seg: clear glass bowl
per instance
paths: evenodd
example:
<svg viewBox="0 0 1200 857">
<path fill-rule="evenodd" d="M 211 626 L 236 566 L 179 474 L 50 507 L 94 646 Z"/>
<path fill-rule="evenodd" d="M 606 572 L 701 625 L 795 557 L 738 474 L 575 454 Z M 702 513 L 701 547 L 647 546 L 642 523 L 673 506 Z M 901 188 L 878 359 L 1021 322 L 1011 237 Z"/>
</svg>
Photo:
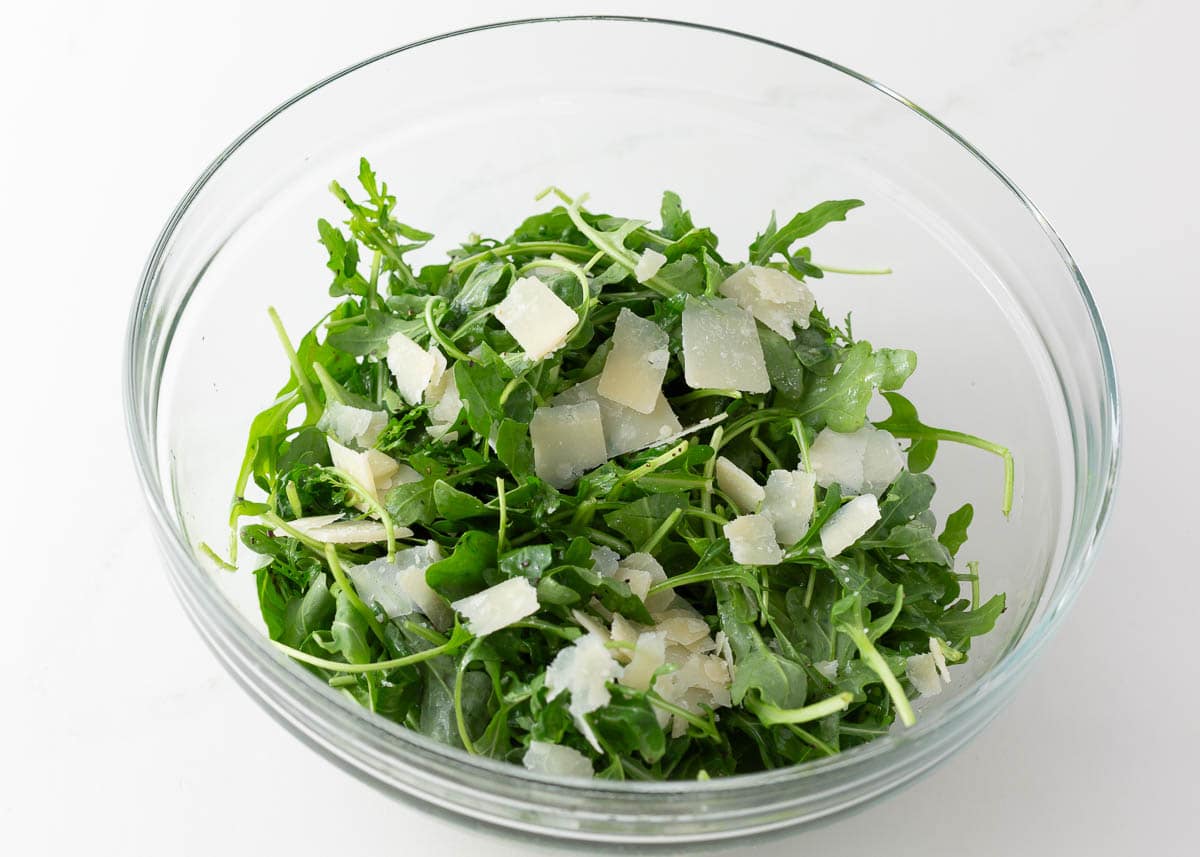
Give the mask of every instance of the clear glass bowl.
<svg viewBox="0 0 1200 857">
<path fill-rule="evenodd" d="M 995 716 L 1080 589 L 1107 517 L 1118 461 L 1118 405 L 1111 357 L 1097 311 L 1073 259 L 1029 200 L 980 154 L 926 112 L 875 82 L 818 57 L 772 42 L 703 26 L 639 19 L 575 18 L 492 25 L 421 42 L 369 60 L 310 88 L 258 122 L 207 168 L 171 216 L 149 258 L 131 315 L 125 381 L 128 430 L 174 588 L 202 635 L 247 692 L 308 744 L 382 790 L 461 817 L 578 840 L 665 843 L 737 837 L 816 822 L 892 793 L 950 755 Z M 943 695 L 921 705 L 919 724 L 836 757 L 795 768 L 704 782 L 622 783 L 554 780 L 454 751 L 361 710 L 282 657 L 266 643 L 249 573 L 224 573 L 196 557 L 197 542 L 225 543 L 227 502 L 249 420 L 288 376 L 264 309 L 273 304 L 297 334 L 328 308 L 327 277 L 313 222 L 341 216 L 326 188 L 331 177 L 351 183 L 361 154 L 395 190 L 403 219 L 438 233 L 439 252 L 469 233 L 502 234 L 533 207 L 533 195 L 549 183 L 592 195 L 594 208 L 653 217 L 663 188 L 678 190 L 698 221 L 714 227 L 735 259 L 774 208 L 784 217 L 826 198 L 859 197 L 868 205 L 813 238 L 816 259 L 829 265 L 894 267 L 891 278 L 828 276 L 813 288 L 833 318 L 852 308 L 857 336 L 919 351 L 921 364 L 908 389 L 926 421 L 987 435 L 1012 447 L 1017 461 L 1017 500 L 1011 519 L 1000 514 L 1001 464 L 982 452 L 945 446 L 934 466 L 941 514 L 970 499 L 977 519 L 963 555 L 981 560 L 984 592 L 1008 592 L 1008 610 Z"/>
</svg>

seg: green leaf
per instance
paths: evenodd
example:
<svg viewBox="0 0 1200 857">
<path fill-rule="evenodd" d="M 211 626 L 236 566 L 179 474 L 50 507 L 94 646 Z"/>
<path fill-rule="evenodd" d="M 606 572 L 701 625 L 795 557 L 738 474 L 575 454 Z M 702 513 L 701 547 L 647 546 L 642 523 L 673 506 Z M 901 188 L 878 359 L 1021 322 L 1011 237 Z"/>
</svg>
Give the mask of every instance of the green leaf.
<svg viewBox="0 0 1200 857">
<path fill-rule="evenodd" d="M 772 387 L 783 395 L 793 399 L 799 399 L 804 391 L 804 371 L 802 363 L 789 342 L 777 333 L 759 324 L 758 331 L 768 374 Z"/>
<path fill-rule="evenodd" d="M 863 425 L 878 376 L 878 366 L 868 342 L 858 342 L 844 352 L 841 364 L 834 376 L 815 376 L 797 406 L 804 415 L 807 422 L 816 428 L 827 426 L 835 431 L 846 433 L 854 432 Z"/>
<path fill-rule="evenodd" d="M 424 341 L 427 337 L 427 328 L 423 317 L 407 318 L 370 306 L 364 312 L 364 322 L 347 326 L 339 326 L 327 335 L 327 344 L 349 355 L 361 356 L 382 354 L 386 349 L 387 342 L 394 334 L 401 333 L 416 341 Z"/>
<path fill-rule="evenodd" d="M 553 563 L 552 548 L 548 545 L 531 545 L 506 553 L 499 561 L 499 568 L 505 578 L 523 577 L 535 584 L 539 581 L 543 572 Z"/>
<path fill-rule="evenodd" d="M 468 422 L 473 430 L 482 437 L 490 437 L 492 424 L 502 421 L 505 416 L 500 401 L 506 382 L 500 377 L 494 364 L 490 365 L 473 365 L 461 360 L 454 365 L 456 386 L 467 414 Z"/>
<path fill-rule="evenodd" d="M 665 518 L 677 509 L 687 508 L 688 502 L 684 496 L 677 494 L 653 494 L 632 502 L 604 516 L 605 523 L 612 529 L 623 535 L 634 546 L 640 545 L 648 540 Z"/>
<path fill-rule="evenodd" d="M 472 530 L 462 535 L 450 556 L 431 565 L 426 572 L 426 580 L 429 586 L 452 602 L 476 593 L 486 587 L 484 572 L 497 566 L 497 538 L 488 532 Z"/>
<path fill-rule="evenodd" d="M 749 264 L 760 265 L 764 264 L 777 254 L 786 256 L 791 245 L 800 239 L 814 233 L 829 223 L 844 220 L 848 211 L 863 205 L 862 200 L 851 199 L 822 202 L 811 209 L 797 214 L 781 228 L 777 228 L 773 214 L 766 230 L 756 238 L 749 248 Z"/>
<path fill-rule="evenodd" d="M 695 228 L 690 213 L 684 210 L 679 195 L 669 190 L 663 193 L 661 208 L 662 235 L 672 240 L 677 240 Z"/>
<path fill-rule="evenodd" d="M 612 752 L 627 756 L 636 753 L 646 762 L 652 764 L 662 758 L 666 750 L 666 736 L 663 729 L 658 723 L 653 707 L 647 700 L 644 694 L 619 685 L 610 685 L 612 697 L 608 704 L 590 714 L 588 719 L 604 745 Z"/>
<path fill-rule="evenodd" d="M 442 518 L 453 521 L 465 520 L 469 518 L 492 515 L 494 511 L 488 508 L 483 501 L 472 495 L 459 490 L 442 480 L 435 480 L 433 488 L 433 497 L 438 513 Z"/>
<path fill-rule="evenodd" d="M 947 517 L 943 531 L 938 537 L 938 541 L 947 549 L 952 556 L 956 556 L 963 543 L 968 540 L 968 529 L 973 519 L 973 506 L 969 503 L 964 505 Z"/>
<path fill-rule="evenodd" d="M 388 491 L 385 498 L 385 506 L 395 525 L 400 526 L 408 526 L 415 523 L 428 524 L 433 522 L 435 515 L 435 502 L 433 493 L 436 480 L 425 479 L 420 481 L 402 484 Z"/>
<path fill-rule="evenodd" d="M 332 636 L 337 652 L 350 664 L 364 664 L 372 661 L 371 650 L 368 638 L 370 631 L 366 620 L 353 604 L 345 591 L 339 591 L 336 600 L 335 614 L 331 628 Z"/>
<path fill-rule="evenodd" d="M 807 678 L 802 666 L 771 651 L 753 624 L 753 614 L 742 588 L 726 582 L 715 582 L 713 586 L 717 596 L 718 615 L 722 629 L 729 639 L 734 657 L 735 670 L 731 693 L 734 703 L 740 705 L 749 691 L 756 691 L 763 701 L 783 709 L 803 707 L 807 693 Z"/>
<path fill-rule="evenodd" d="M 306 593 L 300 598 L 292 599 L 287 606 L 280 641 L 294 648 L 300 648 L 313 631 L 328 629 L 334 618 L 336 601 L 330 594 L 324 574 L 315 576 Z"/>
</svg>

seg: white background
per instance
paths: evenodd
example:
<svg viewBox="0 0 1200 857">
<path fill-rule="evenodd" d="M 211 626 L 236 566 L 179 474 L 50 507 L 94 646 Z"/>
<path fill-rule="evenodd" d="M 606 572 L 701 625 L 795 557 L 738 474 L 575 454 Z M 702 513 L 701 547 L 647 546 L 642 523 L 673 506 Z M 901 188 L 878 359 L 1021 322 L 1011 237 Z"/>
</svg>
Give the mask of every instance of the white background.
<svg viewBox="0 0 1200 857">
<path fill-rule="evenodd" d="M 881 79 L 932 111 L 989 155 L 1042 207 L 1080 263 L 1107 323 L 1121 376 L 1126 412 L 1125 459 L 1115 518 L 1092 577 L 1063 629 L 996 723 L 945 766 L 896 798 L 820 830 L 757 851 L 762 854 L 1194 854 L 1200 837 L 1200 674 L 1197 638 L 1200 574 L 1196 551 L 1198 262 L 1200 258 L 1197 7 L 1182 0 L 1014 0 L 991 4 L 951 2 L 761 3 L 495 3 L 307 2 L 256 4 L 208 0 L 202 3 L 13 3 L 0 14 L 0 282 L 7 310 L 0 327 L 4 391 L 0 413 L 3 622 L 0 635 L 0 854 L 460 853 L 517 854 L 527 849 L 486 844 L 382 797 L 302 747 L 248 700 L 205 649 L 167 588 L 135 483 L 119 412 L 119 358 L 126 313 L 144 257 L 172 206 L 208 161 L 262 113 L 302 87 L 355 60 L 427 35 L 485 21 L 555 12 L 600 11 L 686 17 L 766 35 L 824 55 Z"/>
</svg>

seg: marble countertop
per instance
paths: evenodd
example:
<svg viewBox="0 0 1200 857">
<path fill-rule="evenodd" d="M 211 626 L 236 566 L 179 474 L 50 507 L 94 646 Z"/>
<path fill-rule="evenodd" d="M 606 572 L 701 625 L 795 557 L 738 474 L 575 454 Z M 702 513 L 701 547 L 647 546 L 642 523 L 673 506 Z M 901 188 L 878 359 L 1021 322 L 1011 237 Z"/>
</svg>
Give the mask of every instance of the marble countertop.
<svg viewBox="0 0 1200 857">
<path fill-rule="evenodd" d="M 127 308 L 144 256 L 178 196 L 216 152 L 271 105 L 331 71 L 396 44 L 474 23 L 562 10 L 561 2 L 459 2 L 406 11 L 400 3 L 244 3 L 216 0 L 203 4 L 58 2 L 7 7 L 1 35 L 0 192 L 6 294 L 21 295 L 0 342 L 7 379 L 2 436 L 9 484 L 0 495 L 7 616 L 0 653 L 0 852 L 11 854 L 436 853 L 526 854 L 528 847 L 482 839 L 385 798 L 304 748 L 254 705 L 217 664 L 186 620 L 162 573 L 127 453 L 119 406 L 119 357 Z M 1200 571 L 1189 543 L 1200 467 L 1192 427 L 1200 422 L 1195 385 L 1200 124 L 1196 109 L 1198 7 L 1168 0 L 1012 0 L 1004 4 L 869 1 L 852 4 L 601 2 L 587 10 L 686 17 L 772 36 L 869 73 L 917 101 L 987 153 L 1039 204 L 1080 263 L 1111 333 L 1127 413 L 1124 467 L 1116 513 L 1091 581 L 1013 701 L 978 739 L 914 787 L 851 818 L 755 849 L 758 854 L 1163 854 L 1193 853 L 1200 830 L 1200 683 L 1194 653 Z"/>
</svg>

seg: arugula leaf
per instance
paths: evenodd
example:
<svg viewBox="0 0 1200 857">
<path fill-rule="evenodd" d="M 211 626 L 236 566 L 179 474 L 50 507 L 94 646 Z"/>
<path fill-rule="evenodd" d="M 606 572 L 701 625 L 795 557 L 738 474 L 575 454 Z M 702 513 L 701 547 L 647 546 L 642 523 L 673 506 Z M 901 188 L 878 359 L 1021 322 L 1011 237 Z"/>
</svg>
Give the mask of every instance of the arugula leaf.
<svg viewBox="0 0 1200 857">
<path fill-rule="evenodd" d="M 450 556 L 429 566 L 426 572 L 426 580 L 429 586 L 451 601 L 466 597 L 485 588 L 484 572 L 497 565 L 497 538 L 489 533 L 472 529 L 461 536 Z"/>
<path fill-rule="evenodd" d="M 804 212 L 798 213 L 781 228 L 777 227 L 773 213 L 767 227 L 751 244 L 749 250 L 749 264 L 763 265 L 776 255 L 782 255 L 791 260 L 788 254 L 789 248 L 798 240 L 814 233 L 829 223 L 844 220 L 848 212 L 864 204 L 861 200 L 852 199 L 823 202 Z"/>
</svg>

